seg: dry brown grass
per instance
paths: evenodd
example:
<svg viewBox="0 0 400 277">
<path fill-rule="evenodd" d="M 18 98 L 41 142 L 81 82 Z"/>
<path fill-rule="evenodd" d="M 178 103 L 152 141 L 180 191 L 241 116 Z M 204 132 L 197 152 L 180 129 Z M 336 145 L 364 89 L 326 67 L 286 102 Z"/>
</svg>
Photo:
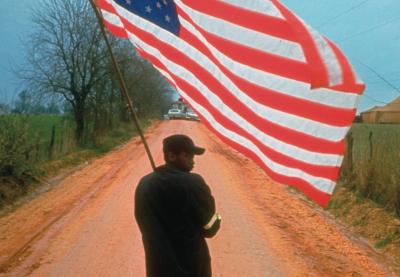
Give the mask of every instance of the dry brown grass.
<svg viewBox="0 0 400 277">
<path fill-rule="evenodd" d="M 342 167 L 341 183 L 347 188 L 359 194 L 364 197 L 372 200 L 382 207 L 390 212 L 394 212 L 398 216 L 400 216 L 400 125 L 364 124 L 354 124 L 349 134 L 353 139 L 353 145 L 352 149 L 347 149 L 344 163 Z M 349 155 L 349 151 L 352 151 L 352 167 L 350 167 Z"/>
<path fill-rule="evenodd" d="M 354 124 L 347 138 L 347 149 L 342 167 L 339 185 L 328 208 L 331 212 L 355 232 L 368 240 L 370 244 L 375 250 L 384 254 L 387 259 L 393 262 L 396 271 L 400 273 L 400 145 L 400 125 L 364 124 Z"/>
<path fill-rule="evenodd" d="M 352 231 L 366 238 L 372 247 L 377 251 L 381 253 L 394 264 L 398 272 L 400 272 L 400 219 L 379 206 L 375 203 L 360 196 L 342 187 L 340 187 L 336 192 L 331 201 L 329 208 L 330 211 L 343 222 L 352 229 Z"/>
</svg>

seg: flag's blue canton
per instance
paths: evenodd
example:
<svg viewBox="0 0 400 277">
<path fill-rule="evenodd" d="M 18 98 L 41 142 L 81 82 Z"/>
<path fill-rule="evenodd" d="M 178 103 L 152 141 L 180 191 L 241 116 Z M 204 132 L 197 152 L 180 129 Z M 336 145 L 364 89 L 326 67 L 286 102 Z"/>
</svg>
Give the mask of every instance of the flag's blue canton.
<svg viewBox="0 0 400 277">
<path fill-rule="evenodd" d="M 179 35 L 179 31 L 180 25 L 176 10 L 175 4 L 173 0 L 115 0 L 118 4 L 129 10 L 129 11 L 150 21 L 156 24 L 160 27 L 165 29 L 175 34 L 175 35 Z"/>
</svg>

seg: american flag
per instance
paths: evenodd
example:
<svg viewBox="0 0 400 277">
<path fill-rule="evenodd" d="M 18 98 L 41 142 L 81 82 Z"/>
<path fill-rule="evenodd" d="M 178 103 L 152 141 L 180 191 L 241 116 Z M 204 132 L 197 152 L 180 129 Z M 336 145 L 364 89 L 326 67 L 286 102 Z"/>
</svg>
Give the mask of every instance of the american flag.
<svg viewBox="0 0 400 277">
<path fill-rule="evenodd" d="M 340 50 L 329 40 L 317 32 L 277 0 L 256 0 L 252 1 L 234 0 L 100 0 L 96 2 L 103 15 L 106 27 L 115 35 L 130 40 L 142 56 L 150 61 L 176 88 L 179 93 L 199 114 L 203 122 L 227 144 L 254 160 L 276 181 L 296 187 L 322 206 L 326 206 L 335 187 L 344 153 L 344 138 L 355 116 L 357 103 L 365 86 Z"/>
</svg>

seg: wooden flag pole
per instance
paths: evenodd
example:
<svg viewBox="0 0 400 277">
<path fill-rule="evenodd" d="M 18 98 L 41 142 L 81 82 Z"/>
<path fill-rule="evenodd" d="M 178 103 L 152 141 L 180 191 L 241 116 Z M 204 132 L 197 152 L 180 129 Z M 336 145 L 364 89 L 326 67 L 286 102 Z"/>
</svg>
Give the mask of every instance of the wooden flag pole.
<svg viewBox="0 0 400 277">
<path fill-rule="evenodd" d="M 142 142 L 145 148 L 146 152 L 151 164 L 153 170 L 155 170 L 156 166 L 148 145 L 141 128 L 138 119 L 137 115 L 135 111 L 131 100 L 128 94 L 127 88 L 116 60 L 106 34 L 103 23 L 102 16 L 96 6 L 93 0 L 89 0 L 94 11 L 97 19 L 100 26 L 101 31 L 107 46 L 109 54 L 111 58 L 114 69 L 116 72 L 122 93 L 128 105 L 131 114 L 135 124 L 140 136 Z"/>
</svg>

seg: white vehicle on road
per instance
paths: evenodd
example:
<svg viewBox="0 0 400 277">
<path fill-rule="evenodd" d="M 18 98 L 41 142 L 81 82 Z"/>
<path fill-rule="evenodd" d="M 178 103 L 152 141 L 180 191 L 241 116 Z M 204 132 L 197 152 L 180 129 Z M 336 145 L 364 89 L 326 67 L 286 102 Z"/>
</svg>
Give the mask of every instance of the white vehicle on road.
<svg viewBox="0 0 400 277">
<path fill-rule="evenodd" d="M 191 109 L 188 109 L 186 113 L 186 118 L 190 120 L 194 120 L 198 121 L 199 119 L 198 115 Z"/>
<path fill-rule="evenodd" d="M 169 119 L 176 119 L 185 118 L 185 115 L 180 111 L 182 110 L 176 109 L 170 109 L 167 114 Z"/>
</svg>

